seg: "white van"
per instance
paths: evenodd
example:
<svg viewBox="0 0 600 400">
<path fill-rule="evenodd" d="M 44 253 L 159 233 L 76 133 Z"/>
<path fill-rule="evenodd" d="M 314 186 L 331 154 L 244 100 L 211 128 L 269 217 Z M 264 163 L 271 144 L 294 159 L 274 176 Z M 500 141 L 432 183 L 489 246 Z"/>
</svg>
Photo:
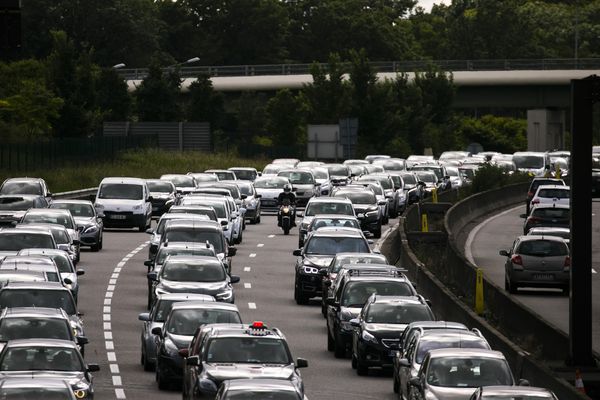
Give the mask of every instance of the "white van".
<svg viewBox="0 0 600 400">
<path fill-rule="evenodd" d="M 552 167 L 552 165 L 549 154 L 544 152 L 515 152 L 512 159 L 518 171 L 531 174 L 532 176 L 539 177 L 543 177 Z"/>
<path fill-rule="evenodd" d="M 120 228 L 125 227 L 137 227 L 141 232 L 151 227 L 152 208 L 151 199 L 145 179 L 125 177 L 109 177 L 103 179 L 99 186 L 94 205 L 98 213 L 104 215 L 104 228 L 116 227 Z"/>
</svg>

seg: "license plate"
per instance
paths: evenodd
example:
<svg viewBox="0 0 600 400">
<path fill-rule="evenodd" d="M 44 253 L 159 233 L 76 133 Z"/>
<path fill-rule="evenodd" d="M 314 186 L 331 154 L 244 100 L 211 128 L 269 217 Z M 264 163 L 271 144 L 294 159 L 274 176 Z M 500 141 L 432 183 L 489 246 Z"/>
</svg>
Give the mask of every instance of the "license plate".
<svg viewBox="0 0 600 400">
<path fill-rule="evenodd" d="M 122 220 L 126 219 L 126 216 L 124 215 L 109 215 L 110 219 L 115 219 Z"/>
<path fill-rule="evenodd" d="M 552 274 L 534 274 L 533 277 L 534 279 L 539 280 L 552 280 L 554 279 L 554 275 Z"/>
</svg>

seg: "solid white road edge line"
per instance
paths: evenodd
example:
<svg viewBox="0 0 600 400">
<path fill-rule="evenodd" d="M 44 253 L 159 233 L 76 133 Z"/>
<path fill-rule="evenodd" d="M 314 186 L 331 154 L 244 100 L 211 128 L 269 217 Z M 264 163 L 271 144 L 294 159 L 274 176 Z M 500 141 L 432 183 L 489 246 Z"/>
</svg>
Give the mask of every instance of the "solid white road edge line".
<svg viewBox="0 0 600 400">
<path fill-rule="evenodd" d="M 479 224 L 470 231 L 465 244 L 465 256 L 473 265 L 477 265 L 473 257 L 472 250 L 472 246 L 474 239 L 477 234 L 485 225 L 493 220 L 516 210 L 523 207 L 521 203 L 521 205 L 513 207 L 498 214 L 496 214 L 488 218 Z"/>
</svg>

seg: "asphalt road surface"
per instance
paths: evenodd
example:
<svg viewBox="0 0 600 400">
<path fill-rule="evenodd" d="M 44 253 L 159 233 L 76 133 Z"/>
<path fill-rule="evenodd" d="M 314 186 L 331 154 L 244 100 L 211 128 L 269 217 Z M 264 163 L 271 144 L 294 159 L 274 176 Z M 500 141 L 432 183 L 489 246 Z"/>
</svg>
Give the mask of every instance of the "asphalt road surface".
<svg viewBox="0 0 600 400">
<path fill-rule="evenodd" d="M 326 325 L 316 301 L 305 307 L 296 305 L 293 299 L 294 257 L 292 252 L 297 244 L 297 228 L 287 237 L 276 225 L 275 218 L 263 216 L 261 225 L 247 225 L 242 244 L 236 246 L 238 251 L 232 262 L 232 273 L 241 277 L 241 282 L 235 285 L 236 302 L 245 324 L 259 319 L 269 326 L 275 326 L 281 329 L 287 337 L 294 358 L 305 357 L 310 366 L 302 371 L 307 396 L 310 400 L 327 399 L 394 399 L 391 374 L 374 371 L 367 377 L 359 377 L 351 367 L 350 360 L 335 359 L 326 349 Z M 96 399 L 180 399 L 180 391 L 158 391 L 153 372 L 144 372 L 140 360 L 140 339 L 141 323 L 138 319 L 138 314 L 146 311 L 147 287 L 145 261 L 147 257 L 149 235 L 132 230 L 111 230 L 104 233 L 104 248 L 96 254 L 84 249 L 79 267 L 86 270 L 80 281 L 79 309 L 84 313 L 85 329 L 91 343 L 86 348 L 85 361 L 100 363 L 101 371 L 94 374 Z M 391 220 L 389 226 L 398 222 Z"/>
<path fill-rule="evenodd" d="M 516 237 L 523 234 L 523 228 L 524 220 L 520 215 L 526 211 L 524 205 L 509 210 L 489 218 L 474 228 L 466 245 L 466 251 L 467 257 L 470 249 L 474 263 L 483 269 L 485 276 L 503 289 L 505 276 L 504 269 L 505 257 L 498 254 L 500 249 L 509 249 Z M 512 295 L 520 302 L 540 315 L 547 321 L 567 334 L 569 329 L 569 297 L 561 295 L 560 291 L 552 289 L 525 289 L 519 288 L 519 294 Z M 600 202 L 594 202 L 592 208 L 592 241 L 593 245 L 592 264 L 592 304 L 593 346 L 594 351 L 600 351 L 600 318 L 593 318 L 600 315 L 600 275 L 596 271 L 600 272 L 600 221 Z"/>
</svg>

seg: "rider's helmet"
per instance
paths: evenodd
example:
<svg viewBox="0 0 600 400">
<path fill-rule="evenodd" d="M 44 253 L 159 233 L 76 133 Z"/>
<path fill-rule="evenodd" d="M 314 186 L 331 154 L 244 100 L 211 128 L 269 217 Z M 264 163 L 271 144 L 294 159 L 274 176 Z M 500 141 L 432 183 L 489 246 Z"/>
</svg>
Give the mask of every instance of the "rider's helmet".
<svg viewBox="0 0 600 400">
<path fill-rule="evenodd" d="M 285 184 L 283 188 L 283 190 L 285 193 L 289 193 L 293 190 L 292 189 L 290 184 Z"/>
</svg>

